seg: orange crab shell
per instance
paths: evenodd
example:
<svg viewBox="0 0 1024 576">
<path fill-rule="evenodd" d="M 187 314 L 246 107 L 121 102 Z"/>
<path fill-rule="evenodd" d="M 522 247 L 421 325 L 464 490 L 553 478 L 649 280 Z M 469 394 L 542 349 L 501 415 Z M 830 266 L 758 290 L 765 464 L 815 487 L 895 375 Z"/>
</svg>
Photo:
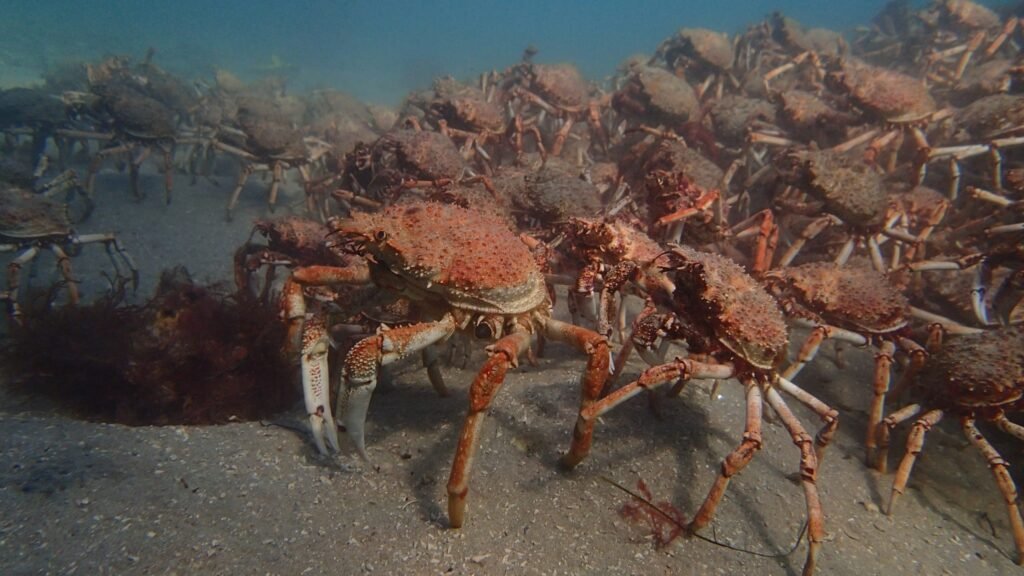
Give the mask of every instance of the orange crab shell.
<svg viewBox="0 0 1024 576">
<path fill-rule="evenodd" d="M 1020 409 L 1024 395 L 1024 326 L 1015 326 L 994 331 L 960 336 L 944 344 L 940 352 L 930 359 L 920 377 L 920 384 L 943 405 L 953 404 L 960 409 L 985 411 L 1015 411 Z"/>
<path fill-rule="evenodd" d="M 663 248 L 646 234 L 627 223 L 619 221 L 607 222 L 599 219 L 571 217 L 568 222 L 566 228 L 572 242 L 581 250 L 595 250 L 612 255 L 616 261 L 629 260 L 640 262 L 650 262 L 664 252 Z"/>
<path fill-rule="evenodd" d="M 841 267 L 831 263 L 818 262 L 785 269 L 770 274 L 784 280 L 790 289 L 790 295 L 794 296 L 803 306 L 827 320 L 841 325 L 852 323 L 857 329 L 876 334 L 892 332 L 905 326 L 909 317 L 909 303 L 906 297 L 881 274 L 869 267 Z"/>
<path fill-rule="evenodd" d="M 830 78 L 862 108 L 871 113 L 878 115 L 884 122 L 897 123 L 915 122 L 925 120 L 939 108 L 926 86 L 921 80 L 886 68 L 874 66 L 854 59 L 847 59 L 834 71 L 830 74 Z"/>
<path fill-rule="evenodd" d="M 688 301 L 684 306 L 688 316 L 709 326 L 720 343 L 757 369 L 772 369 L 784 358 L 788 345 L 788 329 L 782 313 L 777 303 L 756 280 L 729 258 L 679 245 L 674 245 L 670 254 L 677 262 L 673 264 L 676 293 L 683 294 Z"/>
<path fill-rule="evenodd" d="M 550 101 L 554 105 L 564 107 L 576 107 L 584 105 L 588 98 L 589 89 L 582 75 L 574 65 L 569 63 L 561 63 L 557 64 L 533 64 L 529 70 L 532 77 L 532 88 L 538 91 L 540 96 Z"/>
<path fill-rule="evenodd" d="M 456 307 L 490 313 L 512 314 L 530 311 L 543 305 L 547 298 L 543 277 L 529 250 L 501 219 L 489 214 L 460 206 L 426 202 L 413 202 L 391 206 L 376 214 L 356 213 L 352 219 L 336 225 L 339 233 L 362 238 L 367 255 L 408 287 L 437 295 Z"/>
</svg>

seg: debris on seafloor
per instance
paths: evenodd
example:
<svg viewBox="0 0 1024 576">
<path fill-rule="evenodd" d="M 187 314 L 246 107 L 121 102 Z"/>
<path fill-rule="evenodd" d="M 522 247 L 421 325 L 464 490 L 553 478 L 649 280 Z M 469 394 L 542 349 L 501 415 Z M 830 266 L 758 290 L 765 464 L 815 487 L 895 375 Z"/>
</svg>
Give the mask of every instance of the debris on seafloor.
<svg viewBox="0 0 1024 576">
<path fill-rule="evenodd" d="M 32 395 L 41 395 L 84 419 L 137 425 L 210 424 L 259 419 L 287 408 L 297 397 L 286 358 L 280 351 L 285 331 L 274 307 L 249 300 L 240 300 L 219 287 L 195 285 L 184 266 L 163 271 L 155 296 L 142 306 L 124 304 L 114 295 L 85 306 L 48 307 L 27 311 L 24 325 L 13 332 L 3 348 L 3 360 L 15 390 Z"/>
</svg>

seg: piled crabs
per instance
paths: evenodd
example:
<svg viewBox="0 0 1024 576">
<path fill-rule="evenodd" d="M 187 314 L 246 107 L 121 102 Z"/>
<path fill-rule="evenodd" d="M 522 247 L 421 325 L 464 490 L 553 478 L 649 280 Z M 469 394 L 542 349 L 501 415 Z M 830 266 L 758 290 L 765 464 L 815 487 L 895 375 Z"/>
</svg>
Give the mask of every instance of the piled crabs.
<svg viewBox="0 0 1024 576">
<path fill-rule="evenodd" d="M 1000 15 L 968 0 L 943 0 L 919 10 L 893 2 L 868 26 L 847 37 L 775 13 L 735 36 L 688 26 L 651 47 L 652 57 L 631 57 L 605 82 L 590 81 L 571 63 L 542 62 L 530 47 L 520 60 L 470 80 L 443 77 L 409 95 L 398 111 L 386 113 L 335 90 L 291 94 L 279 78 L 245 83 L 225 70 L 190 85 L 145 59 L 113 58 L 83 67 L 79 76 L 52 80 L 59 93 L 0 93 L 0 111 L 10 151 L 28 148 L 30 177 L 4 177 L 0 251 L 16 252 L 2 297 L 19 320 L 20 271 L 44 248 L 54 253 L 71 302 L 78 300 L 65 244 L 103 242 L 123 277 L 135 274 L 134 264 L 113 235 L 77 235 L 47 186 L 40 186 L 48 140 L 53 138 L 59 162 L 74 163 L 76 146 L 89 155 L 85 191 L 91 207 L 106 160 L 123 160 L 134 196 L 141 197 L 144 160 L 157 153 L 168 201 L 175 171 L 215 180 L 219 159 L 238 166 L 225 204 L 228 220 L 236 214 L 252 175 L 265 172 L 267 211 L 298 192 L 287 217 L 257 221 L 251 239 L 235 252 L 234 273 L 244 298 L 279 299 L 287 334 L 282 346 L 301 367 L 306 412 L 316 451 L 325 456 L 342 451 L 341 426 L 360 456 L 369 460 L 365 423 L 374 391 L 388 366 L 418 356 L 435 391 L 448 395 L 440 364 L 460 346 L 467 358 L 478 340 L 487 356 L 468 388 L 469 409 L 455 450 L 448 486 L 448 521 L 462 527 L 472 466 L 489 410 L 509 370 L 542 354 L 544 341 L 563 342 L 585 357 L 578 410 L 562 465 L 585 473 L 599 418 L 636 395 L 663 387 L 676 397 L 691 380 L 737 380 L 746 414 L 740 443 L 726 456 L 699 510 L 681 529 L 691 535 L 710 524 L 731 483 L 763 446 L 762 417 L 766 403 L 797 446 L 807 522 L 806 574 L 812 573 L 828 537 L 817 481 L 843 415 L 834 394 L 807 376 L 829 351 L 826 342 L 851 344 L 875 355 L 866 395 L 865 460 L 881 471 L 898 425 L 917 416 L 891 493 L 902 494 L 926 432 L 950 413 L 989 463 L 1005 501 L 1020 559 L 1024 561 L 1024 529 L 1009 466 L 974 426 L 979 419 L 1024 440 L 1012 416 L 1021 409 L 1021 322 L 1024 318 L 1024 96 L 1020 89 L 1022 30 L 1018 16 Z M 330 352 L 343 336 L 350 344 L 339 363 Z M 289 170 L 298 173 L 298 186 L 288 187 Z"/>
<path fill-rule="evenodd" d="M 383 367 L 418 354 L 436 391 L 448 394 L 438 366 L 446 341 L 486 340 L 487 359 L 469 388 L 469 411 L 456 450 L 448 486 L 450 526 L 463 526 L 469 474 L 484 417 L 509 369 L 540 351 L 544 339 L 565 341 L 586 355 L 581 403 L 564 467 L 577 468 L 591 450 L 597 418 L 639 393 L 667 385 L 676 396 L 688 381 L 736 379 L 742 384 L 747 415 L 741 443 L 725 459 L 707 497 L 684 531 L 692 534 L 710 523 L 731 481 L 762 447 L 761 416 L 767 402 L 799 448 L 799 474 L 807 509 L 807 554 L 802 571 L 812 574 L 825 538 L 825 517 L 816 484 L 826 448 L 838 431 L 841 414 L 822 399 L 831 395 L 801 377 L 829 340 L 867 347 L 876 353 L 863 449 L 869 464 L 881 463 L 897 424 L 928 408 L 908 442 L 912 456 L 938 410 L 989 420 L 1016 435 L 1016 426 L 1004 416 L 1016 409 L 1021 381 L 1012 375 L 997 384 L 947 366 L 961 338 L 995 339 L 1024 315 L 1024 294 L 1018 126 L 963 108 L 959 82 L 992 59 L 1015 56 L 1014 25 L 985 23 L 983 49 L 970 36 L 961 50 L 947 44 L 974 25 L 964 3 L 940 3 L 912 17 L 923 44 L 912 49 L 891 46 L 881 31 L 850 42 L 777 14 L 735 39 L 706 30 L 683 29 L 660 45 L 650 60 L 631 59 L 607 86 L 588 84 L 571 64 L 538 64 L 529 49 L 520 63 L 482 76 L 475 85 L 446 78 L 410 96 L 395 127 L 335 158 L 315 187 L 318 197 L 329 198 L 327 226 L 279 253 L 280 246 L 242 250 L 244 269 L 283 264 L 290 270 L 281 290 L 292 353 L 300 357 L 313 442 L 323 455 L 340 450 L 336 416 L 361 457 L 369 458 L 363 431 L 370 399 Z M 365 311 L 400 303 L 400 313 L 354 343 L 339 367 L 328 363 L 330 334 Z M 993 465 L 1019 541 L 1015 491 L 1000 459 L 982 439 L 975 442 Z M 918 385 L 928 379 L 946 381 L 954 399 L 941 401 Z M 813 436 L 783 397 L 795 398 L 821 427 Z M 259 225 L 278 245 L 295 222 L 269 221 Z M 573 324 L 553 319 L 563 290 Z M 887 415 L 891 401 L 909 396 L 912 406 Z M 1001 110 L 1016 110 L 1018 96 L 1008 88 Z M 895 478 L 894 494 L 902 492 L 911 464 Z M 901 57 L 880 63 L 878 49 Z M 633 350 L 648 367 L 628 363 Z"/>
</svg>

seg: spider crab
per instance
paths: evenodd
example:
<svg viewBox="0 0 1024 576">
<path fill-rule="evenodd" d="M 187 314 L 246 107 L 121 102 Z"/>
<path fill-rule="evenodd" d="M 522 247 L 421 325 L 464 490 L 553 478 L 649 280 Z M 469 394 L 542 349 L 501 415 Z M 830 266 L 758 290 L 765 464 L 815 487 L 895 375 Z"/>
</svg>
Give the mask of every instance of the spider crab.
<svg viewBox="0 0 1024 576">
<path fill-rule="evenodd" d="M 432 91 L 411 95 L 407 100 L 407 108 L 419 109 L 427 120 L 437 125 L 440 131 L 451 138 L 463 141 L 460 151 L 467 160 L 477 158 L 479 164 L 490 170 L 492 166 L 492 155 L 503 145 L 507 132 L 508 124 L 501 104 L 489 98 L 483 90 L 475 86 L 463 84 L 450 77 L 435 78 Z M 487 147 L 493 140 L 496 144 L 488 153 Z"/>
<path fill-rule="evenodd" d="M 737 264 L 727 258 L 674 244 L 664 257 L 668 263 L 660 265 L 674 286 L 673 291 L 659 290 L 652 294 L 661 307 L 673 311 L 661 326 L 688 344 L 691 355 L 651 367 L 635 380 L 580 410 L 569 451 L 563 458 L 563 466 L 574 468 L 589 454 L 597 418 L 637 394 L 671 382 L 678 382 L 671 392 L 678 393 L 689 380 L 737 378 L 744 385 L 747 411 L 745 430 L 741 444 L 724 459 L 717 479 L 687 529 L 691 534 L 710 523 L 731 479 L 747 465 L 761 447 L 761 422 L 764 401 L 777 413 L 800 451 L 800 480 L 805 493 L 808 518 L 808 553 L 803 571 L 806 576 L 813 573 L 818 550 L 824 534 L 823 519 L 816 482 L 819 456 L 831 439 L 838 424 L 838 413 L 777 373 L 776 368 L 784 356 L 788 343 L 788 330 L 781 311 L 770 295 Z M 780 392 L 790 394 L 816 412 L 826 423 L 816 439 L 812 438 L 788 407 Z"/>
<path fill-rule="evenodd" d="M 103 243 L 118 276 L 122 278 L 122 264 L 129 270 L 134 288 L 138 286 L 138 272 L 133 260 L 113 233 L 78 234 L 73 228 L 67 205 L 48 196 L 78 185 L 73 172 L 68 171 L 43 187 L 43 194 L 16 184 L 0 181 L 0 252 L 18 252 L 8 266 L 8 290 L 0 293 L 0 301 L 7 301 L 9 315 L 18 324 L 21 320 L 19 297 L 21 270 L 36 259 L 42 250 L 49 250 L 54 254 L 58 270 L 64 280 L 70 304 L 78 304 L 79 296 L 68 253 L 86 244 Z"/>
<path fill-rule="evenodd" d="M 788 266 L 807 244 L 831 226 L 842 226 L 849 234 L 835 258 L 836 263 L 843 264 L 858 247 L 866 249 L 876 270 L 884 271 L 888 268 L 880 246 L 886 237 L 918 248 L 944 218 L 948 204 L 940 203 L 930 213 L 917 232 L 895 227 L 898 222 L 909 219 L 908 215 L 893 208 L 889 195 L 882 178 L 872 167 L 833 148 L 828 150 L 790 150 L 781 155 L 778 164 L 784 182 L 792 186 L 775 201 L 788 208 L 788 212 L 810 215 L 825 212 L 823 216 L 816 217 L 805 226 L 781 258 L 779 266 Z"/>
<path fill-rule="evenodd" d="M 650 61 L 651 65 L 659 60 L 663 60 L 668 69 L 681 76 L 686 76 L 697 85 L 697 98 L 704 101 L 706 95 L 713 92 L 716 99 L 721 98 L 727 78 L 735 83 L 730 74 L 735 56 L 733 43 L 726 34 L 702 28 L 682 28 L 659 45 Z"/>
<path fill-rule="evenodd" d="M 890 386 L 892 364 L 897 350 L 903 350 L 910 354 L 912 367 L 903 374 L 906 379 L 924 362 L 925 349 L 904 334 L 912 316 L 910 304 L 900 289 L 883 274 L 867 266 L 840 266 L 826 261 L 768 271 L 763 279 L 768 289 L 779 301 L 784 312 L 794 324 L 810 328 L 811 332 L 801 345 L 796 359 L 781 375 L 792 380 L 802 368 L 814 358 L 825 340 L 847 342 L 857 346 L 873 345 L 877 347 L 872 397 L 865 443 L 868 456 L 873 453 L 876 445 L 875 428 L 882 420 L 885 398 Z"/>
<path fill-rule="evenodd" d="M 906 449 L 893 482 L 887 513 L 891 514 L 896 501 L 903 493 L 917 457 L 923 447 L 925 435 L 948 413 L 958 419 L 963 433 L 971 444 L 982 453 L 1004 498 L 1018 554 L 1016 562 L 1024 565 L 1024 520 L 1021 515 L 1018 493 L 1009 471 L 1009 464 L 989 442 L 974 423 L 979 419 L 992 423 L 1001 430 L 1019 440 L 1024 440 L 1024 427 L 1009 420 L 1006 415 L 1018 412 L 1024 407 L 1024 327 L 1016 326 L 955 337 L 930 357 L 918 380 L 922 394 L 921 401 L 909 405 L 893 413 L 878 425 L 879 444 L 875 462 L 876 469 L 885 472 L 891 431 L 900 424 L 918 416 L 907 440 Z"/>
<path fill-rule="evenodd" d="M 231 194 L 225 210 L 226 220 L 231 220 L 243 189 L 250 176 L 256 172 L 270 172 L 271 178 L 267 201 L 270 212 L 275 209 L 280 186 L 284 178 L 284 171 L 289 168 L 296 168 L 304 185 L 310 181 L 310 166 L 327 154 L 331 148 L 329 144 L 316 138 L 304 137 L 301 132 L 291 127 L 272 102 L 267 102 L 260 99 L 250 99 L 239 107 L 237 118 L 240 130 L 232 130 L 222 127 L 224 133 L 240 139 L 240 146 L 217 139 L 213 144 L 215 148 L 238 158 L 241 163 L 237 183 Z M 326 211 L 324 205 L 307 192 L 307 210 L 326 220 Z"/>
<path fill-rule="evenodd" d="M 591 98 L 591 88 L 576 67 L 570 63 L 554 64 L 537 64 L 525 57 L 523 62 L 512 67 L 503 83 L 513 97 L 525 105 L 528 110 L 537 112 L 536 125 L 540 126 L 547 115 L 557 120 L 553 143 L 549 149 L 552 156 L 559 156 L 575 124 L 582 120 L 588 123 L 592 138 L 603 148 L 607 148 L 608 136 L 601 119 L 602 110 L 608 103 L 606 97 Z M 514 122 L 518 125 L 522 119 L 514 118 Z M 529 49 L 525 56 L 533 56 Z M 520 133 L 518 126 L 514 132 Z"/>
<path fill-rule="evenodd" d="M 538 336 L 566 342 L 589 357 L 582 382 L 582 406 L 588 406 L 598 398 L 607 378 L 611 359 L 608 341 L 598 333 L 553 319 L 545 280 L 526 245 L 498 217 L 455 205 L 417 201 L 389 206 L 377 214 L 355 213 L 351 219 L 331 223 L 345 250 L 365 257 L 368 268 L 307 267 L 294 270 L 287 296 L 289 318 L 302 319 L 305 305 L 299 290 L 302 285 L 374 284 L 384 292 L 411 299 L 422 321 L 384 331 L 359 341 L 346 356 L 343 371 L 344 428 L 361 456 L 368 459 L 364 438 L 364 421 L 381 367 L 445 341 L 459 333 L 493 341 L 487 348 L 488 358 L 471 385 L 469 411 L 458 443 L 448 484 L 450 526 L 457 528 L 463 525 L 469 476 L 483 419 L 506 374 Z M 304 379 L 318 396 L 310 402 L 314 434 L 334 434 L 327 396 L 326 330 L 324 320 L 316 314 L 304 324 L 302 360 Z M 441 373 L 429 374 L 436 387 Z M 325 451 L 323 439 L 317 438 L 318 447 Z"/>
</svg>

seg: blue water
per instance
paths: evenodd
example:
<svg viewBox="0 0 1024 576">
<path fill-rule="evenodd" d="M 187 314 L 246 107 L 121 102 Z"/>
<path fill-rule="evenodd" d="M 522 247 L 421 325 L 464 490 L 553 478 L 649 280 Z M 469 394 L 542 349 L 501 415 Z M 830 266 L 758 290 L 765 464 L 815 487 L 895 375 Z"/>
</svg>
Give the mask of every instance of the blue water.
<svg viewBox="0 0 1024 576">
<path fill-rule="evenodd" d="M 343 89 L 365 100 L 394 105 L 410 90 L 427 86 L 433 77 L 443 74 L 465 77 L 515 63 L 528 43 L 540 49 L 538 61 L 573 61 L 593 80 L 612 74 L 617 64 L 633 54 L 648 53 L 680 27 L 706 27 L 736 34 L 777 9 L 807 25 L 846 30 L 867 22 L 885 4 L 884 0 L 832 2 L 806 0 L 685 2 L 664 0 L 569 2 L 534 0 L 427 1 L 231 0 L 5 0 L 0 31 L 0 62 L 32 63 L 45 68 L 71 58 L 94 58 L 107 53 L 143 54 L 150 45 L 158 50 L 158 63 L 178 73 L 201 77 L 219 66 L 249 79 L 276 62 L 290 65 L 291 83 L 297 89 L 328 86 Z"/>
</svg>

